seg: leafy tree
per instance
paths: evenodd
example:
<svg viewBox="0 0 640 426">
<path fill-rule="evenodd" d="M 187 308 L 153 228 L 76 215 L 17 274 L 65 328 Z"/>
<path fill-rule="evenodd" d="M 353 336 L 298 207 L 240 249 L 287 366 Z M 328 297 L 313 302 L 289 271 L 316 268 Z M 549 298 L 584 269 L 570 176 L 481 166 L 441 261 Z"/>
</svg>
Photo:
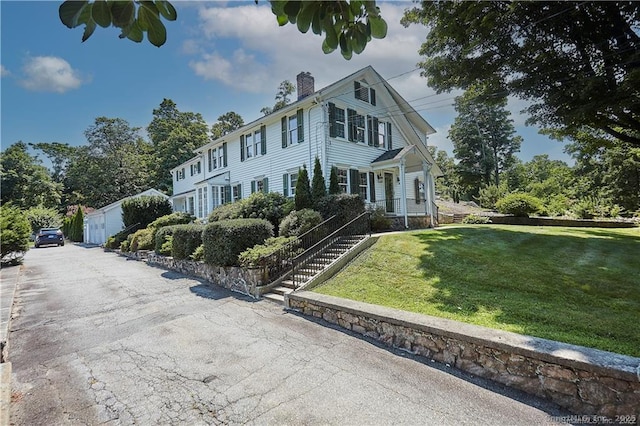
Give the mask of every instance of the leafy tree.
<svg viewBox="0 0 640 426">
<path fill-rule="evenodd" d="M 62 216 L 58 212 L 57 210 L 51 208 L 37 207 L 33 207 L 26 211 L 26 216 L 30 224 L 32 232 L 35 234 L 40 228 L 53 228 L 62 226 L 63 220 Z"/>
<path fill-rule="evenodd" d="M 214 140 L 218 139 L 227 134 L 233 131 L 238 129 L 244 125 L 244 121 L 242 117 L 238 114 L 232 111 L 230 111 L 218 117 L 217 122 L 212 125 L 211 132 L 211 139 Z"/>
<path fill-rule="evenodd" d="M 31 232 L 31 228 L 29 222 L 23 212 L 16 206 L 11 203 L 4 203 L 0 208 L 0 257 L 4 260 L 7 255 L 14 253 L 18 254 L 19 257 L 29 249 L 29 237 Z M 13 258 L 11 263 L 16 263 L 17 258 Z"/>
<path fill-rule="evenodd" d="M 271 0 L 271 6 L 280 26 L 290 23 L 295 24 L 300 32 L 305 33 L 311 28 L 316 35 L 326 34 L 322 47 L 324 53 L 330 53 L 339 47 L 344 59 L 350 59 L 353 53 L 360 54 L 372 38 L 385 38 L 387 30 L 387 25 L 380 15 L 380 11 L 374 0 L 364 1 L 336 1 L 326 2 L 290 0 Z M 105 28 L 112 25 L 122 30 L 119 38 L 127 38 L 136 42 L 141 42 L 146 31 L 149 42 L 158 47 L 166 42 L 166 29 L 160 17 L 173 21 L 177 19 L 177 12 L 170 2 L 161 0 L 151 1 L 137 1 L 130 0 L 106 2 L 97 1 L 65 1 L 59 8 L 60 19 L 69 29 L 84 25 L 83 43 L 91 36 L 98 25 Z"/>
<path fill-rule="evenodd" d="M 130 1 L 66 1 L 59 7 L 59 15 L 63 24 L 70 28 L 74 28 L 81 25 L 85 25 L 82 41 L 86 41 L 93 33 L 98 25 L 104 28 L 111 26 L 121 29 L 120 38 L 127 38 L 136 42 L 141 42 L 146 32 L 149 43 L 159 47 L 166 42 L 166 29 L 160 17 L 173 22 L 177 19 L 177 12 L 170 2 L 164 0 L 148 1 Z"/>
<path fill-rule="evenodd" d="M 333 195 L 342 193 L 341 192 L 340 187 L 338 182 L 337 169 L 334 165 L 331 169 L 330 176 L 329 195 Z"/>
<path fill-rule="evenodd" d="M 72 203 L 79 203 L 96 207 L 101 207 L 121 199 L 141 192 L 149 188 L 153 184 L 151 169 L 153 164 L 150 144 L 143 140 L 139 135 L 139 129 L 130 127 L 128 121 L 118 118 L 97 117 L 93 125 L 84 132 L 89 144 L 76 149 L 66 175 L 66 186 L 72 194 L 68 201 Z"/>
<path fill-rule="evenodd" d="M 449 156 L 445 150 L 439 150 L 434 146 L 429 146 L 428 148 L 443 173 L 442 177 L 436 180 L 435 185 L 435 190 L 441 197 L 450 199 L 457 203 L 460 201 L 461 190 L 460 179 L 455 164 L 454 158 Z"/>
<path fill-rule="evenodd" d="M 38 159 L 29 154 L 27 144 L 20 141 L 9 146 L 0 156 L 0 171 L 1 199 L 2 203 L 13 202 L 16 207 L 26 209 L 37 206 L 58 207 L 61 197 L 62 186 L 52 180 L 47 170 Z"/>
<path fill-rule="evenodd" d="M 264 107 L 259 111 L 266 116 L 274 112 L 283 108 L 290 103 L 289 97 L 297 88 L 288 80 L 286 80 L 281 82 L 278 88 L 275 98 L 276 102 L 273 107 Z"/>
<path fill-rule="evenodd" d="M 200 113 L 186 112 L 179 111 L 176 104 L 171 99 L 163 99 L 158 109 L 153 109 L 153 118 L 147 129 L 154 151 L 154 185 L 158 190 L 169 191 L 172 187 L 172 180 L 170 170 L 193 157 L 193 151 L 209 142 L 208 127 Z"/>
<path fill-rule="evenodd" d="M 83 242 L 84 220 L 83 209 L 79 205 L 76 211 L 71 220 L 70 228 L 70 232 L 68 236 L 69 239 L 74 242 Z"/>
<path fill-rule="evenodd" d="M 317 156 L 315 159 L 313 174 L 311 194 L 312 199 L 314 203 L 326 196 L 327 192 L 325 181 L 322 173 L 322 169 L 319 158 Z"/>
<path fill-rule="evenodd" d="M 303 165 L 302 169 L 299 169 L 298 176 L 295 189 L 295 210 L 310 209 L 313 207 L 313 203 L 309 179 L 307 170 L 305 165 Z"/>
<path fill-rule="evenodd" d="M 482 185 L 487 186 L 491 184 L 500 185 L 500 174 L 514 162 L 514 153 L 519 151 L 522 139 L 515 135 L 513 120 L 509 119 L 510 112 L 506 109 L 507 99 L 503 96 L 490 99 L 484 96 L 479 88 L 472 88 L 455 99 L 455 108 L 458 114 L 449 132 L 449 137 L 453 143 L 455 157 L 459 160 L 457 167 L 462 183 L 472 195 L 476 195 Z"/>
<path fill-rule="evenodd" d="M 76 148 L 70 146 L 66 143 L 54 142 L 49 143 L 28 143 L 35 149 L 41 151 L 48 157 L 52 164 L 51 176 L 54 182 L 60 183 L 64 182 L 65 173 L 73 156 L 73 154 Z"/>
<path fill-rule="evenodd" d="M 124 200 L 122 204 L 122 217 L 125 228 L 136 225 L 138 229 L 146 228 L 150 223 L 161 217 L 171 214 L 172 210 L 170 202 L 166 198 L 159 196 L 151 196 L 146 195 Z"/>
<path fill-rule="evenodd" d="M 586 127 L 600 130 L 629 144 L 640 145 L 640 108 L 639 95 L 640 69 L 637 65 L 640 52 L 640 38 L 637 31 L 640 21 L 637 2 L 631 1 L 590 2 L 437 2 L 423 1 L 421 5 L 405 12 L 402 24 L 421 23 L 430 29 L 419 53 L 426 58 L 420 65 L 428 79 L 428 84 L 439 92 L 457 88 L 467 89 L 475 84 L 486 84 L 495 93 L 508 93 L 533 102 L 527 110 L 531 116 L 530 122 L 556 129 L 565 136 L 575 135 Z"/>
</svg>

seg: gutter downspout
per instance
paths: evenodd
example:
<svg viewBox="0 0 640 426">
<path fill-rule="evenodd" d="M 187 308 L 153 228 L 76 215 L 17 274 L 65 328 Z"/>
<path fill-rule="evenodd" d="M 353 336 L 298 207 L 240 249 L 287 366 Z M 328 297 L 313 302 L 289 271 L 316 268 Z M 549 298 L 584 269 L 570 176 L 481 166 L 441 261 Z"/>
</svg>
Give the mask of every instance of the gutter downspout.
<svg viewBox="0 0 640 426">
<path fill-rule="evenodd" d="M 425 190 L 425 198 L 429 199 L 424 201 L 427 203 L 428 201 L 428 209 L 430 217 L 430 227 L 435 228 L 433 213 L 433 204 L 434 202 L 431 189 L 432 185 L 431 186 L 432 181 L 430 172 L 431 168 L 431 164 L 423 160 L 423 170 Z"/>
</svg>

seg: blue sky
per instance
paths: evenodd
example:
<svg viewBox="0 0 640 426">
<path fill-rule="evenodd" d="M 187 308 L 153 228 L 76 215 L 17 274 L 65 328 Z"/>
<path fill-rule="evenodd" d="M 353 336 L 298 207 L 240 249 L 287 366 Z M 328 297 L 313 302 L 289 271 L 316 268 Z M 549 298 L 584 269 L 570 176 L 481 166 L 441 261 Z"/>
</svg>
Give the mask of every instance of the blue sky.
<svg viewBox="0 0 640 426">
<path fill-rule="evenodd" d="M 421 26 L 402 27 L 399 23 L 404 9 L 412 6 L 410 2 L 380 3 L 382 15 L 390 26 L 386 39 L 372 41 L 363 53 L 346 62 L 338 52 L 326 56 L 321 50 L 322 38 L 311 33 L 301 35 L 293 25 L 279 28 L 266 0 L 242 2 L 173 2 L 178 11 L 178 21 L 166 23 L 169 41 L 159 49 L 145 41 L 139 44 L 119 39 L 117 28 L 98 29 L 88 41 L 81 43 L 83 28 L 68 29 L 58 19 L 58 8 L 61 2 L 0 1 L 1 24 L 1 141 L 3 149 L 19 140 L 26 142 L 63 142 L 75 146 L 85 144 L 84 131 L 100 116 L 124 118 L 133 126 L 145 128 L 152 119 L 152 111 L 166 98 L 172 99 L 180 110 L 201 113 L 209 125 L 228 110 L 238 112 L 247 123 L 258 118 L 262 107 L 272 105 L 279 82 L 287 79 L 293 81 L 300 71 L 310 71 L 314 78 L 317 90 L 370 64 L 398 90 L 438 132 L 428 142 L 452 153 L 452 146 L 446 135 L 456 115 L 452 105 L 455 93 L 435 95 L 415 68 L 420 59 L 417 52 L 426 35 L 426 29 Z M 526 118 L 517 112 L 526 106 L 523 102 L 515 101 L 509 104 L 517 131 L 525 139 L 518 157 L 526 161 L 536 154 L 548 154 L 551 158 L 569 161 L 562 144 L 538 134 L 536 128 L 523 126 Z"/>
</svg>

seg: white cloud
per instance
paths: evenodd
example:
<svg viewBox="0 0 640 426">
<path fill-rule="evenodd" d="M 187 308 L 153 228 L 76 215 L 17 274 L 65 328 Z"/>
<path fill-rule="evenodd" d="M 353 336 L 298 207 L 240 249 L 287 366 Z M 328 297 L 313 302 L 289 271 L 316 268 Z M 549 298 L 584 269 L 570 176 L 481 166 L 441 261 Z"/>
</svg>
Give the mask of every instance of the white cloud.
<svg viewBox="0 0 640 426">
<path fill-rule="evenodd" d="M 7 69 L 2 65 L 0 65 L 0 77 L 4 77 L 10 75 L 10 71 Z"/>
<path fill-rule="evenodd" d="M 344 60 L 338 51 L 325 55 L 321 49 L 323 38 L 312 33 L 301 34 L 295 25 L 288 24 L 280 28 L 268 5 L 249 4 L 235 7 L 202 6 L 199 12 L 201 32 L 204 36 L 199 42 L 199 48 L 206 50 L 189 63 L 192 69 L 203 78 L 220 81 L 239 90 L 256 93 L 272 94 L 283 79 L 293 80 L 300 71 L 309 71 L 314 76 L 317 90 L 368 65 L 372 65 L 383 77 L 389 78 L 414 69 L 421 58 L 417 53 L 426 34 L 425 28 L 421 26 L 404 27 L 399 23 L 404 11 L 411 3 L 398 3 L 386 3 L 381 6 L 382 13 L 389 26 L 387 38 L 380 40 L 373 39 L 361 55 L 354 55 L 350 61 Z M 416 71 L 391 81 L 395 88 L 408 99 L 426 95 L 433 92 L 426 87 L 426 80 Z"/>
<path fill-rule="evenodd" d="M 63 93 L 69 90 L 76 89 L 83 83 L 83 79 L 79 75 L 78 71 L 74 70 L 68 62 L 61 58 L 52 56 L 38 56 L 28 58 L 23 68 L 24 77 L 19 83 L 27 89 L 35 91 L 52 92 Z"/>
</svg>

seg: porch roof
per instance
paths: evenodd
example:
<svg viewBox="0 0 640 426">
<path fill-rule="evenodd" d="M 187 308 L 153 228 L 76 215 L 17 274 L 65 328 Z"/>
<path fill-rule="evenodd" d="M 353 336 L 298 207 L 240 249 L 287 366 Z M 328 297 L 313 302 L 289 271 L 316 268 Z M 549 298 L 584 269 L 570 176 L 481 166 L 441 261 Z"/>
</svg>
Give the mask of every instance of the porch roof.
<svg viewBox="0 0 640 426">
<path fill-rule="evenodd" d="M 424 156 L 424 153 L 415 145 L 410 145 L 405 147 L 387 151 L 372 161 L 371 164 L 374 169 L 381 169 L 387 167 L 394 167 L 398 166 L 400 162 L 404 160 L 405 166 L 407 172 L 416 172 L 423 169 L 423 163 L 425 162 L 431 166 L 431 174 L 435 177 L 442 174 L 437 165 Z"/>
</svg>

